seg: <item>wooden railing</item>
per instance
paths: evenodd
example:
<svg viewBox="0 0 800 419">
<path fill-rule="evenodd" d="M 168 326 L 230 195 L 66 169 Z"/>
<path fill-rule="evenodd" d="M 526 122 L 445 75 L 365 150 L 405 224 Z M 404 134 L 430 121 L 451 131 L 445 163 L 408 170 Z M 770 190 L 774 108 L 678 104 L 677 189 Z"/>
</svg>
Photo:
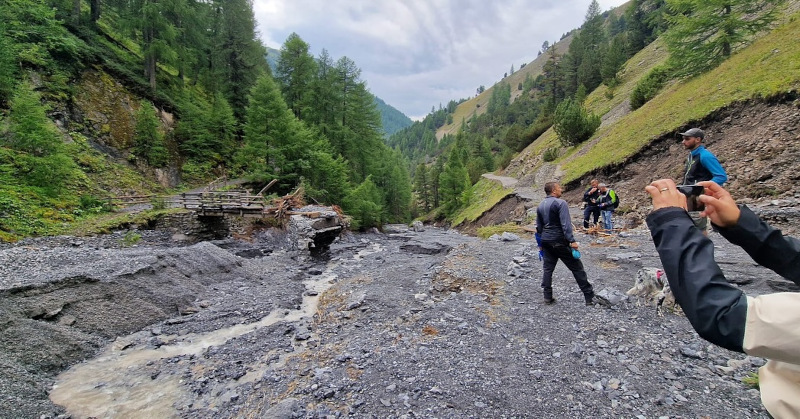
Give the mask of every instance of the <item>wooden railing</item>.
<svg viewBox="0 0 800 419">
<path fill-rule="evenodd" d="M 222 215 L 226 213 L 244 215 L 261 215 L 268 207 L 262 195 L 253 195 L 246 191 L 233 190 L 231 191 L 213 191 L 191 192 L 168 196 L 148 195 L 138 195 L 122 196 L 110 198 L 110 203 L 116 207 L 127 207 L 140 204 L 151 204 L 162 203 L 169 208 L 177 208 L 181 207 L 205 215 Z"/>
</svg>

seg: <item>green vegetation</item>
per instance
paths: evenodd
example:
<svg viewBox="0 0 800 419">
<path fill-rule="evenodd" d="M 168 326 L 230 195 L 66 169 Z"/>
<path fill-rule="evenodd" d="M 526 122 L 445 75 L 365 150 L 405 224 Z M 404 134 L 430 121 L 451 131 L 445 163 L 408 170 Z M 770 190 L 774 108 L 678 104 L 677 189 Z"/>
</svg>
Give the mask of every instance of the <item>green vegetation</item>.
<svg viewBox="0 0 800 419">
<path fill-rule="evenodd" d="M 466 222 L 471 222 L 476 220 L 485 213 L 512 193 L 513 189 L 504 188 L 497 182 L 482 178 L 469 189 L 469 200 L 465 202 L 463 208 L 451 217 L 452 225 L 456 226 Z"/>
<path fill-rule="evenodd" d="M 760 385 L 759 384 L 759 377 L 758 372 L 751 372 L 746 375 L 746 376 L 742 378 L 742 382 L 750 388 L 759 389 Z"/>
<path fill-rule="evenodd" d="M 567 146 L 572 146 L 583 142 L 590 138 L 600 125 L 601 121 L 600 116 L 587 112 L 579 101 L 568 98 L 561 102 L 557 107 L 554 114 L 553 123 L 553 127 L 557 134 L 562 145 Z"/>
<path fill-rule="evenodd" d="M 85 0 L 12 0 L 0 4 L 0 116 L 0 215 L 0 240 L 9 241 L 25 236 L 53 234 L 110 209 L 95 203 L 115 195 L 146 195 L 168 192 L 153 179 L 181 188 L 205 183 L 224 175 L 247 177 L 255 190 L 277 178 L 273 193 L 286 194 L 303 186 L 307 196 L 319 203 L 340 204 L 347 211 L 358 212 L 356 225 L 365 228 L 387 221 L 406 222 L 410 217 L 411 188 L 407 161 L 384 145 L 379 113 L 356 64 L 346 57 L 335 60 L 324 51 L 317 59 L 308 54 L 308 45 L 294 33 L 277 54 L 275 79 L 270 74 L 265 49 L 256 35 L 252 4 L 245 0 L 210 1 L 145 2 L 140 0 L 102 3 Z M 368 178 L 377 192 L 359 193 Z M 176 172 L 181 174 L 182 185 L 173 185 Z M 366 215 L 366 207 L 379 210 L 377 214 Z"/>
<path fill-rule="evenodd" d="M 757 40 L 750 46 L 737 53 L 713 70 L 669 87 L 642 107 L 629 114 L 605 131 L 601 130 L 601 139 L 590 145 L 588 151 L 562 161 L 562 168 L 565 172 L 564 183 L 570 182 L 595 169 L 620 162 L 645 147 L 653 139 L 676 130 L 687 121 L 699 120 L 717 110 L 736 102 L 757 98 L 767 98 L 800 88 L 800 45 L 795 41 L 800 35 L 800 27 L 795 23 L 800 14 L 796 14 L 789 23 L 784 24 Z"/>
<path fill-rule="evenodd" d="M 521 226 L 514 223 L 506 223 L 502 224 L 494 225 L 491 226 L 481 227 L 477 229 L 476 235 L 481 238 L 486 239 L 494 235 L 500 235 L 503 233 L 508 232 L 520 235 L 526 233 Z"/>
<path fill-rule="evenodd" d="M 136 244 L 140 241 L 142 236 L 137 232 L 133 230 L 128 230 L 121 241 L 122 247 L 130 247 Z"/>
</svg>

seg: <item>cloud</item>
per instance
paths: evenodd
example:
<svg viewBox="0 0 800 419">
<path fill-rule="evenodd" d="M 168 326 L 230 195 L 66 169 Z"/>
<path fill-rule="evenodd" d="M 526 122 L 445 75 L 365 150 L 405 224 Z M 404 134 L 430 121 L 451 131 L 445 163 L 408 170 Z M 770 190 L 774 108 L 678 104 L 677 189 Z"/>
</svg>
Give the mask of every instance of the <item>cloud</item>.
<svg viewBox="0 0 800 419">
<path fill-rule="evenodd" d="M 534 59 L 544 41 L 555 42 L 566 32 L 581 26 L 591 0 L 380 0 L 254 0 L 254 12 L 264 44 L 278 49 L 292 32 L 296 33 L 311 46 L 311 53 L 316 56 L 325 48 L 334 60 L 347 55 L 362 71 L 362 77 L 372 92 L 410 117 L 421 118 L 440 104 L 473 96 L 480 85 L 488 87 L 501 79 L 504 73 Z M 625 0 L 607 0 L 598 2 L 604 11 L 623 4 Z"/>
</svg>

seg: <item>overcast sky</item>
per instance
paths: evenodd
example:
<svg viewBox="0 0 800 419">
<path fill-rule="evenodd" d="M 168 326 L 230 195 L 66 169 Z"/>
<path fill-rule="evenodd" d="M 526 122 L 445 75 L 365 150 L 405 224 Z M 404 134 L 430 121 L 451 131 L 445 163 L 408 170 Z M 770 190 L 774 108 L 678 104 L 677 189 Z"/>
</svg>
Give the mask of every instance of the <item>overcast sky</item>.
<svg viewBox="0 0 800 419">
<path fill-rule="evenodd" d="M 278 49 L 293 31 L 310 45 L 310 53 L 317 57 L 324 47 L 334 60 L 347 56 L 362 70 L 361 76 L 372 93 L 413 119 L 424 117 L 434 107 L 445 106 L 449 101 L 474 96 L 479 85 L 489 87 L 502 78 L 503 74 L 535 59 L 544 41 L 555 42 L 565 33 L 582 25 L 591 0 L 254 0 L 254 10 L 262 40 L 267 46 Z M 597 0 L 603 12 L 622 4 L 627 0 Z"/>
</svg>

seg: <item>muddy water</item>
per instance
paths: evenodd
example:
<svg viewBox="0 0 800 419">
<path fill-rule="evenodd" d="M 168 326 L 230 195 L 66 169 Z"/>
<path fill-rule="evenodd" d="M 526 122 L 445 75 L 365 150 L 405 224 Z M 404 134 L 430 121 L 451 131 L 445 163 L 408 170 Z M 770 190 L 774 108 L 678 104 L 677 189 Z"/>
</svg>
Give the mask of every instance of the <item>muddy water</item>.
<svg viewBox="0 0 800 419">
<path fill-rule="evenodd" d="M 141 341 L 142 332 L 119 338 L 97 357 L 75 366 L 59 376 L 50 393 L 50 397 L 53 402 L 66 408 L 73 417 L 120 418 L 133 417 L 169 418 L 178 416 L 177 406 L 192 405 L 195 397 L 183 383 L 181 376 L 163 374 L 152 378 L 152 370 L 146 367 L 160 360 L 189 355 L 199 355 L 209 347 L 221 345 L 233 338 L 282 322 L 289 323 L 311 318 L 317 309 L 319 296 L 335 282 L 337 276 L 332 271 L 342 262 L 330 262 L 322 274 L 304 282 L 306 292 L 299 310 L 277 309 L 258 322 L 233 326 L 202 334 L 160 336 L 168 342 L 155 350 L 142 345 L 132 346 L 133 342 Z M 238 380 L 238 384 L 258 380 L 268 369 L 280 366 L 287 358 L 304 350 L 304 344 L 295 343 L 294 352 L 282 354 L 279 360 L 270 364 L 252 365 L 249 372 Z M 359 260 L 366 254 L 382 251 L 379 245 L 374 245 L 355 255 L 354 259 Z"/>
</svg>

